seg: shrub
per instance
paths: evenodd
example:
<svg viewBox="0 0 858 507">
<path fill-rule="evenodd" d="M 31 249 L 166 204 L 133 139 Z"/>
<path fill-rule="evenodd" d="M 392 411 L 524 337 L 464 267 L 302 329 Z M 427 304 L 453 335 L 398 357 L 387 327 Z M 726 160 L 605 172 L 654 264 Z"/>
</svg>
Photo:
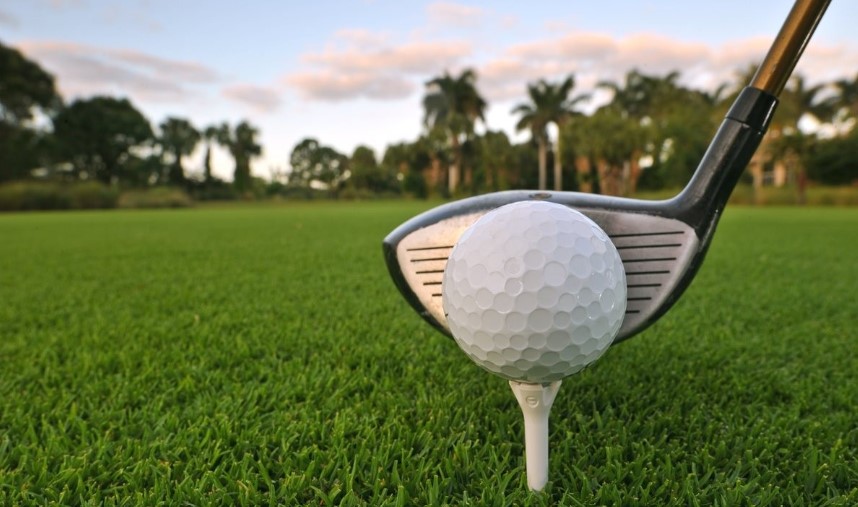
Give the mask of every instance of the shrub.
<svg viewBox="0 0 858 507">
<path fill-rule="evenodd" d="M 68 194 L 57 183 L 34 182 L 26 182 L 22 181 L 6 184 L 0 187 L 0 210 L 7 211 L 46 210 L 66 209 L 71 206 Z"/>
<path fill-rule="evenodd" d="M 163 187 L 157 187 L 152 189 L 142 190 L 135 190 L 124 192 L 119 196 L 118 206 L 121 208 L 175 208 L 188 207 L 193 205 L 192 199 L 183 191 L 177 188 Z"/>
<path fill-rule="evenodd" d="M 850 184 L 858 181 L 858 128 L 851 135 L 820 141 L 814 150 L 804 157 L 804 162 L 807 168 L 808 177 L 817 182 L 828 185 L 835 185 Z"/>
<path fill-rule="evenodd" d="M 67 187 L 68 196 L 73 209 L 107 209 L 116 207 L 119 199 L 119 192 L 115 189 L 96 182 L 84 182 Z"/>
<path fill-rule="evenodd" d="M 50 210 L 73 209 L 98 209 L 115 208 L 119 197 L 118 191 L 97 182 L 84 182 L 69 184 L 65 184 L 57 182 L 31 181 L 19 181 L 0 186 L 0 210 L 7 211 Z"/>
</svg>

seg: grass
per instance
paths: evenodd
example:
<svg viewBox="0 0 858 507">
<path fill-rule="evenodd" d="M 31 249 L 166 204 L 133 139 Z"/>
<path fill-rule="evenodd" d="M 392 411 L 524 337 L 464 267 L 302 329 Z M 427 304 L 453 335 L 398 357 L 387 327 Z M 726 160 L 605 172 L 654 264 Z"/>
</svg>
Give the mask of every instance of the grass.
<svg viewBox="0 0 858 507">
<path fill-rule="evenodd" d="M 754 205 L 783 206 L 800 205 L 798 191 L 794 185 L 788 185 L 781 187 L 766 186 L 756 190 L 750 185 L 741 183 L 734 189 L 729 202 L 733 205 Z M 805 202 L 807 206 L 858 206 L 858 185 L 828 186 L 811 185 L 806 189 Z M 650 191 L 640 191 L 634 197 L 636 198 L 654 200 L 671 198 L 680 192 L 681 188 Z"/>
<path fill-rule="evenodd" d="M 0 215 L 0 501 L 1 505 L 596 505 L 855 505 L 858 501 L 858 334 L 854 284 L 858 277 L 858 209 L 729 208 L 700 274 L 678 305 L 647 332 L 612 349 L 595 366 L 565 381 L 551 415 L 551 479 L 544 494 L 528 493 L 524 475 L 521 415 L 507 384 L 472 365 L 453 343 L 422 322 L 398 295 L 383 266 L 379 241 L 392 228 L 425 207 L 426 203 L 307 204 L 266 207 Z"/>
</svg>

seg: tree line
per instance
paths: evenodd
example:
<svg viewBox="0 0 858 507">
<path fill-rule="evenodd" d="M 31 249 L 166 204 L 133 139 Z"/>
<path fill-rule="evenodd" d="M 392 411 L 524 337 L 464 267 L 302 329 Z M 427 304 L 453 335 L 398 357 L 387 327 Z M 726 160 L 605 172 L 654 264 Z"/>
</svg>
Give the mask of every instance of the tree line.
<svg viewBox="0 0 858 507">
<path fill-rule="evenodd" d="M 168 185 L 203 193 L 227 194 L 247 191 L 252 185 L 251 160 L 262 153 L 258 129 L 245 120 L 233 125 L 224 123 L 197 128 L 187 119 L 167 116 L 154 131 L 149 121 L 128 99 L 104 96 L 77 99 L 67 104 L 57 91 L 54 77 L 37 63 L 26 58 L 17 49 L 0 44 L 0 182 L 33 179 L 65 181 L 97 181 L 109 186 L 129 188 Z M 234 161 L 233 181 L 228 183 L 215 177 L 211 170 L 211 152 L 215 143 L 227 149 Z M 205 144 L 203 174 L 192 179 L 184 166 L 184 159 L 195 151 L 201 142 Z"/>
<path fill-rule="evenodd" d="M 293 148 L 287 170 L 272 168 L 270 182 L 252 176 L 251 162 L 262 153 L 258 129 L 246 121 L 197 127 L 185 118 L 167 117 L 153 130 L 149 121 L 128 99 L 100 96 L 78 99 L 66 104 L 56 89 L 54 77 L 13 48 L 0 44 L 0 182 L 16 180 L 98 181 L 114 187 L 139 188 L 166 185 L 182 188 L 200 198 L 273 195 L 292 197 L 452 196 L 515 188 L 574 190 L 620 195 L 684 185 L 696 167 L 710 139 L 741 86 L 727 83 L 710 92 L 681 85 L 679 72 L 653 76 L 633 69 L 619 82 L 600 82 L 597 87 L 610 91 L 610 101 L 584 115 L 582 108 L 592 97 L 575 93 L 575 77 L 571 74 L 558 81 L 539 80 L 526 86 L 527 99 L 510 110 L 517 118 L 517 130 L 529 132 L 529 141 L 514 143 L 503 131 L 490 129 L 484 117 L 489 104 L 478 91 L 478 75 L 470 68 L 454 76 L 448 72 L 427 81 L 423 101 L 423 130 L 416 140 L 388 145 L 380 159 L 368 146 L 359 146 L 350 154 L 343 154 L 313 138 L 303 139 Z M 858 75 L 854 78 L 809 87 L 801 76 L 794 77 L 785 89 L 771 127 L 746 176 L 756 186 L 768 179 L 779 185 L 791 180 L 801 190 L 811 181 L 826 184 L 849 184 L 858 179 Z M 211 173 L 211 154 L 215 144 L 226 148 L 234 162 L 232 182 L 219 180 Z M 205 152 L 202 174 L 188 172 L 183 161 L 203 144 Z M 821 125 L 812 135 L 800 127 L 800 121 Z M 752 69 L 738 75 L 737 83 L 749 82 Z"/>
</svg>

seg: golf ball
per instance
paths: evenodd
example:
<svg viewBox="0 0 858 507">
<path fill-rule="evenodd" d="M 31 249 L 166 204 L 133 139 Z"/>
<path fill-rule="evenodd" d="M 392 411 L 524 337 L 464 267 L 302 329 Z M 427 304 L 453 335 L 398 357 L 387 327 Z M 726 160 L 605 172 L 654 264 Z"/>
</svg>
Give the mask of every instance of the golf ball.
<svg viewBox="0 0 858 507">
<path fill-rule="evenodd" d="M 622 261 L 615 247 L 602 229 L 586 216 L 563 205 L 542 201 L 523 201 L 500 207 L 484 215 L 463 233 L 453 250 L 444 271 L 442 287 L 443 307 L 455 341 L 471 359 L 485 369 L 511 380 L 535 383 L 552 382 L 578 372 L 603 354 L 619 331 L 626 310 L 626 282 Z"/>
</svg>

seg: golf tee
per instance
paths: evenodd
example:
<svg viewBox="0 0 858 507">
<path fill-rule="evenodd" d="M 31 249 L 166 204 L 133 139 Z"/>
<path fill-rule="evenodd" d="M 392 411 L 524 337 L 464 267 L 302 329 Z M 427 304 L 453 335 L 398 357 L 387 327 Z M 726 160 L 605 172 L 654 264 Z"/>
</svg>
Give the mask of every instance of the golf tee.
<svg viewBox="0 0 858 507">
<path fill-rule="evenodd" d="M 556 381 L 546 385 L 525 383 L 510 381 L 509 383 L 521 408 L 524 418 L 525 442 L 525 456 L 528 486 L 535 491 L 541 491 L 547 483 L 548 477 L 548 425 L 550 410 L 562 381 Z"/>
</svg>

